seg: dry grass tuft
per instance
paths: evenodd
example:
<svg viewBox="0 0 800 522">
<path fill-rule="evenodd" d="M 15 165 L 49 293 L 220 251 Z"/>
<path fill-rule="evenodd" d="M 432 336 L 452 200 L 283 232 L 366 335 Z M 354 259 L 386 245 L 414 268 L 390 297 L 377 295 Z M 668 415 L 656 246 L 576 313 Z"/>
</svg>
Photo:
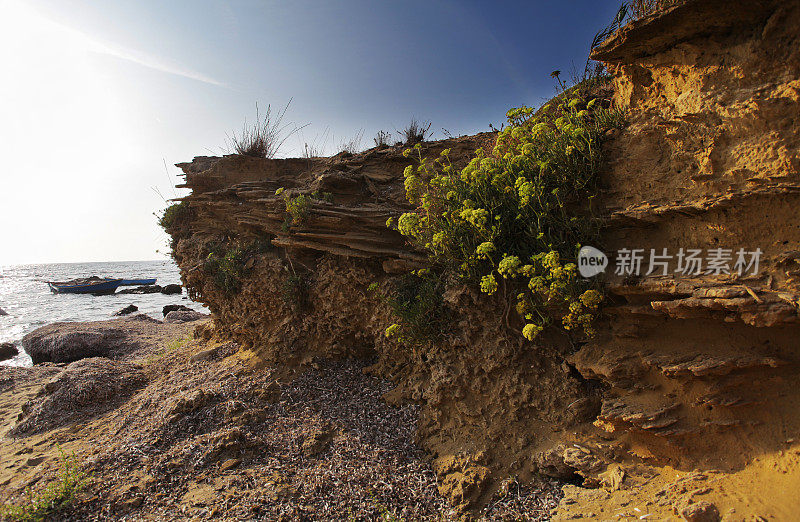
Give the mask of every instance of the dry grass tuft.
<svg viewBox="0 0 800 522">
<path fill-rule="evenodd" d="M 420 122 L 413 118 L 406 128 L 399 132 L 404 139 L 404 145 L 413 145 L 425 141 L 426 137 L 430 137 L 429 133 L 431 125 L 431 121 Z"/>
<path fill-rule="evenodd" d="M 228 137 L 229 145 L 229 150 L 241 155 L 271 159 L 275 157 L 277 153 L 286 140 L 305 126 L 297 127 L 290 123 L 282 123 L 291 102 L 291 99 L 282 109 L 273 114 L 270 104 L 262 122 L 259 116 L 258 105 L 256 105 L 256 123 L 250 127 L 245 122 L 240 135 L 234 134 Z"/>
<path fill-rule="evenodd" d="M 628 9 L 631 19 L 636 20 L 657 12 L 662 11 L 679 4 L 682 0 L 631 0 L 628 5 Z"/>
</svg>

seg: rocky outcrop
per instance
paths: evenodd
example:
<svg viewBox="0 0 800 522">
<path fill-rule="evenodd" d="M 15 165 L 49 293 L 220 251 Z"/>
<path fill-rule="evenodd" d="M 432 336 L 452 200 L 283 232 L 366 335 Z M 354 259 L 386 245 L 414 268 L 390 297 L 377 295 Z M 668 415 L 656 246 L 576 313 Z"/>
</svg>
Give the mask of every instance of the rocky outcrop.
<svg viewBox="0 0 800 522">
<path fill-rule="evenodd" d="M 21 342 L 35 364 L 46 362 L 64 363 L 92 357 L 119 357 L 137 350 L 141 345 L 141 335 L 157 335 L 154 325 L 160 323 L 145 315 L 139 314 L 127 318 L 83 323 L 54 323 L 41 327 L 26 335 Z"/>
<path fill-rule="evenodd" d="M 383 331 L 394 320 L 382 295 L 398 282 L 397 275 L 423 265 L 426 259 L 384 223 L 406 209 L 402 172 L 409 162 L 396 147 L 324 159 L 269 160 L 236 156 L 198 158 L 181 166 L 192 194 L 183 200 L 189 212 L 169 229 L 185 288 L 213 311 L 218 331 L 249 347 L 267 361 L 291 365 L 311 362 L 316 357 L 378 355 L 373 371 L 392 378 L 399 386 L 385 397 L 396 404 L 410 399 L 422 403 L 419 439 L 440 461 L 440 484 L 463 510 L 487 500 L 496 482 L 511 474 L 526 480 L 538 471 L 596 489 L 568 488 L 560 517 L 588 513 L 612 517 L 626 505 L 657 518 L 679 515 L 696 519 L 726 512 L 755 513 L 742 499 L 769 482 L 788 488 L 797 477 L 798 394 L 794 387 L 800 365 L 795 343 L 800 333 L 800 231 L 794 219 L 800 198 L 800 103 L 799 4 L 760 0 L 736 6 L 716 0 L 692 0 L 629 24 L 596 49 L 594 57 L 606 63 L 612 75 L 614 103 L 627 109 L 628 127 L 607 135 L 600 207 L 606 218 L 600 248 L 613 255 L 605 279 L 609 297 L 596 339 L 578 343 L 556 332 L 545 333 L 532 345 L 496 316 L 505 303 L 481 298 L 467 288 L 449 288 L 443 297 L 449 312 L 447 334 L 438 342 L 408 350 L 384 339 Z M 233 292 L 220 288 L 204 262 L 219 247 L 242 251 L 241 287 Z M 422 153 L 430 158 L 448 147 L 457 166 L 463 165 L 477 146 L 491 147 L 492 134 L 424 144 Z M 675 271 L 680 250 L 700 249 L 705 263 L 713 250 L 729 257 L 729 270 Z M 616 272 L 623 249 L 640 249 L 643 259 L 639 274 Z M 759 482 L 757 460 L 771 454 L 787 473 Z M 300 220 L 288 215 L 285 198 L 307 195 L 312 202 Z M 739 249 L 760 254 L 758 267 L 732 270 Z M 674 256 L 666 270 L 648 271 L 649 256 L 666 251 Z M 657 503 L 644 504 L 643 495 L 657 495 Z"/>
</svg>

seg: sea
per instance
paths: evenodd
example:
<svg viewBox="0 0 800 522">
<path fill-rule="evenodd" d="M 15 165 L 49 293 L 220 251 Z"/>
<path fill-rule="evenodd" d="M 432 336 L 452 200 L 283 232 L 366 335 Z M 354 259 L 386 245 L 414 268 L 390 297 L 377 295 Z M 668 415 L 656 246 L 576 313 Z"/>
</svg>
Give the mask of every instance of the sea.
<svg viewBox="0 0 800 522">
<path fill-rule="evenodd" d="M 9 314 L 0 317 L 0 342 L 13 342 L 21 353 L 10 360 L 2 361 L 0 365 L 31 366 L 31 359 L 24 351 L 21 341 L 26 334 L 46 324 L 63 321 L 90 321 L 110 319 L 115 312 L 131 304 L 136 305 L 139 313 L 146 314 L 161 320 L 163 307 L 170 304 L 181 304 L 198 311 L 209 313 L 201 303 L 192 302 L 185 294 L 165 295 L 160 293 L 148 294 L 117 294 L 102 296 L 95 296 L 83 294 L 53 294 L 45 281 L 60 281 L 92 276 L 122 278 L 157 278 L 157 284 L 163 286 L 173 283 L 180 284 L 179 271 L 174 262 L 166 259 L 153 261 L 71 263 L 0 266 L 0 308 Z"/>
</svg>

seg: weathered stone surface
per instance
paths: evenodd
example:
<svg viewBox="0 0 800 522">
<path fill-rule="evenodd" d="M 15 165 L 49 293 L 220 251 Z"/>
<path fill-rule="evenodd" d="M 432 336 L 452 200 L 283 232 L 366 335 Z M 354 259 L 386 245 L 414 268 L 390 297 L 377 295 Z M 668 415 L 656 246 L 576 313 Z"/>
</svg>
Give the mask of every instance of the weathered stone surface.
<svg viewBox="0 0 800 522">
<path fill-rule="evenodd" d="M 26 335 L 22 341 L 23 346 L 32 359 L 34 364 L 45 362 L 65 363 L 91 357 L 118 357 L 132 352 L 141 347 L 141 336 L 160 336 L 158 329 L 159 322 L 142 313 L 123 318 L 103 321 L 76 323 L 62 322 L 44 326 Z"/>
<path fill-rule="evenodd" d="M 205 319 L 209 317 L 209 315 L 203 313 L 190 310 L 190 311 L 179 310 L 170 312 L 165 316 L 164 321 L 166 323 L 182 323 L 195 321 Z"/>
<path fill-rule="evenodd" d="M 681 516 L 688 522 L 718 522 L 720 519 L 720 515 L 718 509 L 711 503 L 704 501 L 700 501 L 700 502 L 689 504 L 680 511 Z"/>
</svg>

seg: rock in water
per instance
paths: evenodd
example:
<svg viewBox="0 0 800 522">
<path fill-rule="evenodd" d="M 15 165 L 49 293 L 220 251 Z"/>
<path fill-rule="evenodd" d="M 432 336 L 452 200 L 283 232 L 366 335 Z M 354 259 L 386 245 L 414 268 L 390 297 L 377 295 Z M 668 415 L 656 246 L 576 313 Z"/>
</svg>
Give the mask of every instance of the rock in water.
<svg viewBox="0 0 800 522">
<path fill-rule="evenodd" d="M 7 311 L 6 313 L 1 307 L 0 310 L 0 316 L 4 316 L 8 315 Z"/>
<path fill-rule="evenodd" d="M 0 343 L 0 362 L 11 358 L 19 354 L 18 350 L 14 344 L 9 342 Z"/>
<path fill-rule="evenodd" d="M 167 305 L 162 308 L 162 313 L 165 318 L 170 312 L 177 311 L 193 311 L 192 309 L 183 305 Z"/>
<path fill-rule="evenodd" d="M 131 304 L 121 309 L 112 315 L 119 316 L 127 315 L 136 311 L 138 311 L 138 307 L 135 305 Z"/>
<path fill-rule="evenodd" d="M 181 286 L 177 284 L 168 284 L 161 289 L 161 293 L 167 295 L 181 294 L 182 290 Z"/>
<path fill-rule="evenodd" d="M 205 314 L 191 310 L 190 311 L 180 310 L 176 310 L 168 313 L 165 317 L 164 322 L 167 323 L 184 323 L 208 318 L 209 316 Z"/>
<path fill-rule="evenodd" d="M 115 293 L 120 294 L 144 294 L 157 293 L 162 292 L 162 287 L 159 285 L 146 285 L 144 286 L 139 286 L 134 288 L 119 290 Z"/>
</svg>

